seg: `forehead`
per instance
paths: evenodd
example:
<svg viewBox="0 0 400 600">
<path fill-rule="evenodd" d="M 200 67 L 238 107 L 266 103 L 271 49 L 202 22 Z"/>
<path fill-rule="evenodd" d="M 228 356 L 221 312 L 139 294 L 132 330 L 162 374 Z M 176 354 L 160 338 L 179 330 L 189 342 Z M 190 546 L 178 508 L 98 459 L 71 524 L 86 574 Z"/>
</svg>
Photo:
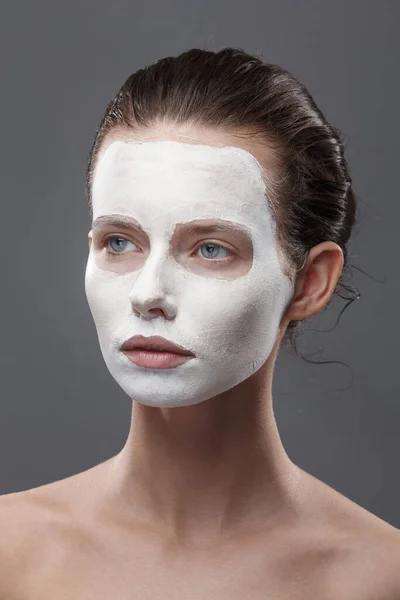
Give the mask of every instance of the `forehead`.
<svg viewBox="0 0 400 600">
<path fill-rule="evenodd" d="M 262 167 L 254 155 L 244 148 L 230 145 L 218 146 L 196 143 L 191 143 L 174 140 L 150 140 L 146 141 L 128 140 L 121 140 L 117 139 L 106 145 L 105 150 L 100 154 L 97 166 L 103 165 L 102 171 L 106 167 L 110 168 L 119 164 L 133 162 L 148 163 L 147 166 L 168 167 L 175 165 L 186 167 L 211 169 L 213 167 L 228 167 L 232 170 L 252 169 L 258 174 Z"/>
<path fill-rule="evenodd" d="M 210 189 L 218 188 L 234 195 L 265 192 L 265 186 L 262 176 L 262 167 L 255 157 L 249 152 L 241 148 L 230 146 L 218 147 L 164 140 L 147 142 L 123 141 L 118 140 L 110 144 L 100 156 L 94 173 L 93 184 L 93 199 L 101 195 L 107 188 L 107 194 L 113 195 L 122 189 L 133 194 L 137 191 L 143 192 L 144 186 L 150 196 L 152 191 L 159 193 L 161 187 L 165 195 L 172 186 L 175 195 L 181 186 L 192 193 L 209 193 Z"/>
</svg>

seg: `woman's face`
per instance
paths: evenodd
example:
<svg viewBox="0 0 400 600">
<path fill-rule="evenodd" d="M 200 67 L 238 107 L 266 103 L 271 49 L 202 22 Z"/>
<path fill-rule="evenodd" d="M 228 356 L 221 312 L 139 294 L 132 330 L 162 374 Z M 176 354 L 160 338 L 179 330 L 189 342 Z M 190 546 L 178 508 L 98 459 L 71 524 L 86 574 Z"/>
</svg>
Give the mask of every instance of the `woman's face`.
<svg viewBox="0 0 400 600">
<path fill-rule="evenodd" d="M 268 202 L 260 164 L 251 153 L 238 146 L 219 147 L 175 141 L 123 141 L 118 139 L 109 144 L 100 156 L 95 170 L 92 189 L 93 223 L 89 236 L 91 241 L 85 277 L 85 291 L 96 328 L 102 354 L 112 376 L 130 398 L 150 406 L 173 407 L 197 404 L 232 388 L 254 374 L 268 359 L 277 337 L 281 319 L 293 296 L 294 286 L 282 271 L 275 240 L 275 225 Z M 137 366 L 120 350 L 121 344 L 133 335 L 161 336 L 191 351 L 195 356 L 178 367 L 162 369 Z M 122 225 L 117 222 L 122 218 L 132 220 Z"/>
</svg>

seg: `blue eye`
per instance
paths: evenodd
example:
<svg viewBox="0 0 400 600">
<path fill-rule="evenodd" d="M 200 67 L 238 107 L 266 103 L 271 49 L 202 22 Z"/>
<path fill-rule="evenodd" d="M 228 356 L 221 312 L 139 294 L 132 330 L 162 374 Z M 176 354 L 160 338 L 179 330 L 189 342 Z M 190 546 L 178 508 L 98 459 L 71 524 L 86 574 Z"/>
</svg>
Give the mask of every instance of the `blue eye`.
<svg viewBox="0 0 400 600">
<path fill-rule="evenodd" d="M 204 258 L 215 258 L 215 248 L 217 248 L 221 249 L 226 252 L 230 252 L 227 249 L 220 245 L 212 243 L 204 243 L 197 249 L 199 250 L 202 248 L 206 247 L 209 249 L 211 246 L 211 254 L 213 254 L 213 256 L 206 256 L 202 253 Z M 217 258 L 218 260 L 223 258 L 225 257 L 218 256 Z"/>
<path fill-rule="evenodd" d="M 108 246 L 108 242 L 115 240 L 122 242 L 123 244 L 127 242 L 129 243 L 133 243 L 126 239 L 121 237 L 115 236 L 111 237 L 109 237 L 109 238 L 105 240 L 104 244 Z M 118 251 L 125 248 L 124 247 L 120 245 L 117 245 L 116 248 L 118 249 L 116 249 L 111 246 L 112 250 L 113 250 L 117 253 L 122 253 Z M 132 244 L 135 246 L 136 246 L 136 244 Z"/>
</svg>

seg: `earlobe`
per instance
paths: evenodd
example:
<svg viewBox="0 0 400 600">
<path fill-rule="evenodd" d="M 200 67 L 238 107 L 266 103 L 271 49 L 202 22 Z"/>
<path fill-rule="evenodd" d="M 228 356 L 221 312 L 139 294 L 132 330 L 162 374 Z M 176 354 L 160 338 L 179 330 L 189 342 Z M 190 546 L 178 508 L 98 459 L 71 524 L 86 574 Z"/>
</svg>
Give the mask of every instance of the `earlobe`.
<svg viewBox="0 0 400 600">
<path fill-rule="evenodd" d="M 298 277 L 296 282 L 295 291 L 292 299 L 288 308 L 285 313 L 284 318 L 288 321 L 295 320 L 302 320 L 306 318 L 304 314 L 305 303 L 307 302 L 307 298 L 304 295 L 304 291 L 305 279 L 307 275 L 306 271 Z"/>
</svg>

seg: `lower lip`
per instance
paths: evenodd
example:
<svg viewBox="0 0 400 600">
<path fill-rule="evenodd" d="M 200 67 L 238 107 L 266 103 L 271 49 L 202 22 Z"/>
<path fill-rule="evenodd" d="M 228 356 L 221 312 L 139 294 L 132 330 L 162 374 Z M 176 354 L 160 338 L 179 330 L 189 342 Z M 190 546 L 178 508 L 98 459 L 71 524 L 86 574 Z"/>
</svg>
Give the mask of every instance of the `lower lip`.
<svg viewBox="0 0 400 600">
<path fill-rule="evenodd" d="M 175 367 L 184 363 L 194 357 L 190 356 L 186 356 L 170 352 L 160 351 L 154 351 L 139 349 L 134 349 L 136 350 L 123 351 L 130 361 L 140 367 L 155 369 L 166 369 Z"/>
</svg>

